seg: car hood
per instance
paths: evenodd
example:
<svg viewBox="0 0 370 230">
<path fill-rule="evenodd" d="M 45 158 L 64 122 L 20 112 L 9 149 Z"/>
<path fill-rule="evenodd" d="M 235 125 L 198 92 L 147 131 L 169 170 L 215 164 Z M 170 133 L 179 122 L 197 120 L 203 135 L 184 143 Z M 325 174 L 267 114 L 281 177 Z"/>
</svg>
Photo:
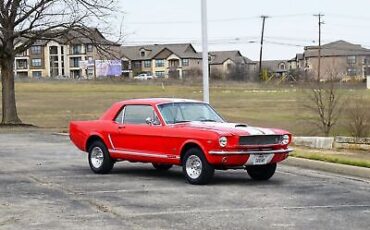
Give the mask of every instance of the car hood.
<svg viewBox="0 0 370 230">
<path fill-rule="evenodd" d="M 232 123 L 210 122 L 188 122 L 186 123 L 176 124 L 177 127 L 194 129 L 207 130 L 216 132 L 220 134 L 221 135 L 236 135 L 240 136 L 257 135 L 272 135 L 276 134 L 280 135 L 285 134 L 290 134 L 287 131 L 278 129 L 270 128 L 253 127 L 245 124 L 236 123 Z"/>
</svg>

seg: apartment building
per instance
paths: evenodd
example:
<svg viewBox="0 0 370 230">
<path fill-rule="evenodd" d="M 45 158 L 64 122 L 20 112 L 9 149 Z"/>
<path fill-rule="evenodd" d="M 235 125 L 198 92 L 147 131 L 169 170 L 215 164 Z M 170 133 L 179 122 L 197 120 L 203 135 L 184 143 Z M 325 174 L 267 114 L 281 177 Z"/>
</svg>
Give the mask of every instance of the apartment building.
<svg viewBox="0 0 370 230">
<path fill-rule="evenodd" d="M 343 40 L 339 40 L 334 42 L 328 43 L 321 46 L 320 63 L 320 71 L 321 79 L 324 80 L 333 77 L 341 79 L 364 78 L 370 75 L 370 49 L 367 49 L 358 44 L 353 44 Z M 293 69 L 296 68 L 305 71 L 306 75 L 313 78 L 317 76 L 318 70 L 319 48 L 318 46 L 305 46 L 303 54 L 297 54 L 295 58 L 290 61 L 290 65 Z"/>
<path fill-rule="evenodd" d="M 92 78 L 95 74 L 94 66 L 92 65 L 86 68 L 82 68 L 81 61 L 91 61 L 95 60 L 106 59 L 119 53 L 119 49 L 120 45 L 108 40 L 95 28 L 91 28 L 87 33 L 81 33 L 77 31 L 70 31 L 65 35 L 49 40 L 38 40 L 25 52 L 17 54 L 15 60 L 15 75 L 19 77 L 31 77 L 36 78 L 47 77 L 54 78 L 58 77 L 75 78 Z"/>
<path fill-rule="evenodd" d="M 222 79 L 245 80 L 251 80 L 256 73 L 257 63 L 242 55 L 239 50 L 232 50 L 228 51 L 213 51 L 209 52 L 209 57 L 210 73 L 211 77 L 216 78 Z"/>
<path fill-rule="evenodd" d="M 290 67 L 290 62 L 287 60 L 264 60 L 266 61 L 262 61 L 262 65 L 261 69 L 267 71 L 271 76 L 280 78 L 281 77 L 285 77 Z"/>
<path fill-rule="evenodd" d="M 201 56 L 189 42 L 184 44 L 159 44 L 135 46 L 122 46 L 121 51 L 123 71 L 123 75 L 127 77 L 132 77 L 142 73 L 150 73 L 158 77 L 167 78 L 177 78 L 181 79 L 190 76 L 195 71 L 200 71 L 202 67 L 202 61 Z"/>
</svg>

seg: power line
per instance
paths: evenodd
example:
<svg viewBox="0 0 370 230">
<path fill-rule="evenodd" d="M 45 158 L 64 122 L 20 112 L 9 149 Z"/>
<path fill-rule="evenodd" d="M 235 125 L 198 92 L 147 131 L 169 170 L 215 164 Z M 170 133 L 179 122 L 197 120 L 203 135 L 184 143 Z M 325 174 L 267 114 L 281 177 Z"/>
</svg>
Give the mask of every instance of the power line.
<svg viewBox="0 0 370 230">
<path fill-rule="evenodd" d="M 198 20 L 183 20 L 179 21 L 167 20 L 165 21 L 136 21 L 126 23 L 128 24 L 137 25 L 141 25 L 170 24 L 197 24 L 201 22 Z M 216 22 L 228 22 L 239 21 L 252 20 L 256 20 L 260 18 L 260 16 L 253 16 L 249 17 L 235 17 L 227 18 L 211 19 L 207 21 L 212 23 Z M 287 14 L 285 15 L 273 15 L 268 17 L 271 18 L 275 18 L 279 19 L 297 17 L 307 16 L 310 14 Z"/>
</svg>

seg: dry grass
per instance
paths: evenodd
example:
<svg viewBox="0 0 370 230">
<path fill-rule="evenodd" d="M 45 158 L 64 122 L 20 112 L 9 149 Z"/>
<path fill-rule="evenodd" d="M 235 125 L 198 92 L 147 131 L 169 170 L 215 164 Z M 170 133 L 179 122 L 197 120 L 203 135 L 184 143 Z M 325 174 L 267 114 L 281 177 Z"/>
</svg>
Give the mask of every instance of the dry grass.
<svg viewBox="0 0 370 230">
<path fill-rule="evenodd" d="M 96 119 L 113 103 L 117 101 L 132 98 L 161 97 L 173 97 L 197 99 L 202 99 L 202 89 L 200 84 L 190 85 L 165 82 L 162 86 L 161 82 L 149 84 L 145 82 L 140 83 L 113 81 L 96 82 L 16 82 L 17 102 L 20 117 L 24 122 L 50 129 L 66 130 L 70 120 L 79 120 Z M 230 83 L 219 83 L 211 85 L 211 103 L 228 121 L 243 122 L 253 125 L 284 128 L 298 135 L 308 135 L 312 128 L 305 120 L 313 115 L 305 111 L 300 103 L 303 95 L 300 91 L 291 86 L 278 87 L 271 85 L 265 85 Z M 370 92 L 363 89 L 352 90 L 348 89 L 343 90 L 348 98 L 360 95 L 370 102 Z M 346 136 L 345 125 L 340 125 L 334 130 L 336 132 Z"/>
</svg>

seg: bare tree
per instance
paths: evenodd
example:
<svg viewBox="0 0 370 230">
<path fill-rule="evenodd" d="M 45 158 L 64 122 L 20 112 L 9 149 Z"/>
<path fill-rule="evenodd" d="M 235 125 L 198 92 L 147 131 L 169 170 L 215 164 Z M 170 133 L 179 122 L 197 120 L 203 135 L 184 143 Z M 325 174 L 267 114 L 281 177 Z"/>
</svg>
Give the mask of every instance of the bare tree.
<svg viewBox="0 0 370 230">
<path fill-rule="evenodd" d="M 357 137 L 366 137 L 369 135 L 370 131 L 370 108 L 366 106 L 368 102 L 363 98 L 359 98 L 361 99 L 354 99 L 352 105 L 348 107 L 348 128 L 352 136 Z"/>
<path fill-rule="evenodd" d="M 327 81 L 323 82 L 319 81 L 315 81 L 309 88 L 306 94 L 306 98 L 307 102 L 304 106 L 315 115 L 311 121 L 325 136 L 329 136 L 333 127 L 336 125 L 342 110 L 342 98 L 336 86 L 336 79 L 337 77 L 334 71 L 329 74 Z"/>
<path fill-rule="evenodd" d="M 2 92 L 2 120 L 1 124 L 21 124 L 22 122 L 19 118 L 17 112 L 14 83 L 14 61 L 17 54 L 25 51 L 31 47 L 34 43 L 40 40 L 50 40 L 61 36 L 65 36 L 70 30 L 84 31 L 79 34 L 90 37 L 86 25 L 100 25 L 106 23 L 105 19 L 116 9 L 115 0 L 0 0 L 0 59 Z"/>
</svg>

